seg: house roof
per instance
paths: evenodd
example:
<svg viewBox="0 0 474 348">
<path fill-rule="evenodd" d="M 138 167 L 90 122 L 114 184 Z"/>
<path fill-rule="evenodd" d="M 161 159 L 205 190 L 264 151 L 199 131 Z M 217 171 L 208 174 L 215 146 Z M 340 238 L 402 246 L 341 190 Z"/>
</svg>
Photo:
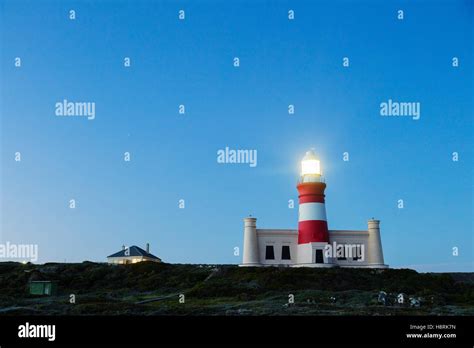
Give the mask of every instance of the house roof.
<svg viewBox="0 0 474 348">
<path fill-rule="evenodd" d="M 127 250 L 127 248 L 108 256 L 108 258 L 115 257 L 121 257 L 140 256 L 147 257 L 153 259 L 161 260 L 161 259 L 152 254 L 147 252 L 141 248 L 137 246 L 134 245 L 129 247 L 129 253 L 125 254 Z"/>
</svg>

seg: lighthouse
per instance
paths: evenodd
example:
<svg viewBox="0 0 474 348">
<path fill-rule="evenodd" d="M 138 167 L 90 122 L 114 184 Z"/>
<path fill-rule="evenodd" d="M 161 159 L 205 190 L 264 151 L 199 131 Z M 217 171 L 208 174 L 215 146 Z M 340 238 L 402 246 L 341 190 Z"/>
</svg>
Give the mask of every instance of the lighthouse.
<svg viewBox="0 0 474 348">
<path fill-rule="evenodd" d="M 298 239 L 298 244 L 304 244 L 314 242 L 328 242 L 328 230 L 325 205 L 325 197 L 324 193 L 326 186 L 322 179 L 320 163 L 313 150 L 307 152 L 301 163 L 302 168 L 301 173 L 301 178 L 297 186 L 299 201 Z"/>
<path fill-rule="evenodd" d="M 324 257 L 324 248 L 329 242 L 329 237 L 325 203 L 325 191 L 326 185 L 322 177 L 321 164 L 314 151 L 310 149 L 305 155 L 301 162 L 301 175 L 297 186 L 299 201 L 298 236 L 298 263 L 307 265 L 310 264 L 314 267 L 331 267 L 330 260 Z"/>
<path fill-rule="evenodd" d="M 296 186 L 298 193 L 299 203 L 297 228 L 286 229 L 266 228 L 257 228 L 257 218 L 248 216 L 244 220 L 243 258 L 241 266 L 246 267 L 274 266 L 281 267 L 330 267 L 385 268 L 389 267 L 384 262 L 380 229 L 380 221 L 373 218 L 368 221 L 368 228 L 364 230 L 328 230 L 325 202 L 325 194 L 326 184 L 322 175 L 321 163 L 313 149 L 306 152 L 301 162 L 300 176 Z"/>
</svg>

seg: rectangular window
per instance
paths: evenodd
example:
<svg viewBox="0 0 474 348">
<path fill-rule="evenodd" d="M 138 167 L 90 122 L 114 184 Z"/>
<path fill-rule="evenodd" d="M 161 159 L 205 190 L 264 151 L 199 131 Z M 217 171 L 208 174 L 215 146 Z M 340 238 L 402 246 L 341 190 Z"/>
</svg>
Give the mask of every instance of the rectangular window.
<svg viewBox="0 0 474 348">
<path fill-rule="evenodd" d="M 267 245 L 266 248 L 266 252 L 265 259 L 268 260 L 273 260 L 275 259 L 274 252 L 274 247 L 270 245 Z"/>
<path fill-rule="evenodd" d="M 319 249 L 317 249 L 316 252 L 316 263 L 324 263 L 323 252 L 323 250 Z"/>
<path fill-rule="evenodd" d="M 282 246 L 282 260 L 289 260 L 291 259 L 290 252 L 290 246 Z"/>
</svg>

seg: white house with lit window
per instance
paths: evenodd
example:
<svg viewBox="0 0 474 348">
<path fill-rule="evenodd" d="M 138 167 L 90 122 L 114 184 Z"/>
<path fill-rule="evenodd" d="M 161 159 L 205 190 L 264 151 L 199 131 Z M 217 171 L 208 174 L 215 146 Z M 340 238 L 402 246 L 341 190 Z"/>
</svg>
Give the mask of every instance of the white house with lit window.
<svg viewBox="0 0 474 348">
<path fill-rule="evenodd" d="M 128 247 L 122 246 L 122 250 L 107 257 L 108 264 L 129 264 L 141 262 L 145 261 L 158 262 L 162 262 L 161 259 L 150 253 L 150 248 L 148 242 L 145 250 L 137 246 L 132 246 Z"/>
</svg>

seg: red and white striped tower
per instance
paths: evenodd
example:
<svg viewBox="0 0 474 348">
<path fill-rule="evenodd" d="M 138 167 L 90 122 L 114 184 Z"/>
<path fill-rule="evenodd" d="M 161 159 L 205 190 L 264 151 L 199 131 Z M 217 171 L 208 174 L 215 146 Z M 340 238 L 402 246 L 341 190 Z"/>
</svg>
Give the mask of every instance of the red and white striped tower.
<svg viewBox="0 0 474 348">
<path fill-rule="evenodd" d="M 329 239 L 325 205 L 325 192 L 326 185 L 322 180 L 320 162 L 315 155 L 314 151 L 310 150 L 306 154 L 302 161 L 302 168 L 300 181 L 297 186 L 299 197 L 299 210 L 298 233 L 298 244 L 317 243 L 328 243 Z"/>
</svg>

